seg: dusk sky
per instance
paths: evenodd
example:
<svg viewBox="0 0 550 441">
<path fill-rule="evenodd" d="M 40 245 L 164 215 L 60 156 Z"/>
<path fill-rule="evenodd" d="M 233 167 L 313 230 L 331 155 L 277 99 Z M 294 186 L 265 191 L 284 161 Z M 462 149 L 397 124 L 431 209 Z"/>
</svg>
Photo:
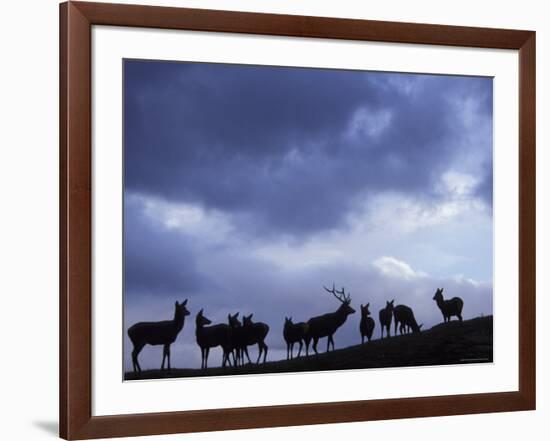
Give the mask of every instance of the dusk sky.
<svg viewBox="0 0 550 441">
<path fill-rule="evenodd" d="M 346 287 L 356 311 L 334 336 L 336 349 L 359 343 L 360 304 L 368 303 L 376 324 L 374 338 L 380 338 L 378 311 L 390 300 L 413 307 L 418 322 L 429 328 L 443 319 L 432 297 L 437 287 L 444 287 L 444 297 L 463 297 L 465 319 L 492 314 L 492 276 L 493 102 L 491 78 L 256 66 L 125 60 L 124 65 L 125 329 L 136 322 L 172 319 L 175 300 L 187 300 L 191 314 L 172 349 L 172 367 L 200 367 L 200 350 L 195 341 L 195 316 L 202 307 L 213 323 L 226 322 L 228 313 L 249 314 L 270 325 L 268 361 L 286 357 L 282 331 L 285 315 L 300 321 L 337 309 L 339 303 L 322 286 Z M 139 356 L 142 369 L 160 368 L 163 347 L 146 346 Z M 124 369 L 131 370 L 131 344 L 125 332 Z M 220 365 L 220 348 L 210 354 L 209 366 Z M 252 357 L 257 355 L 257 347 L 249 349 Z M 326 338 L 318 346 L 325 351 Z"/>
</svg>

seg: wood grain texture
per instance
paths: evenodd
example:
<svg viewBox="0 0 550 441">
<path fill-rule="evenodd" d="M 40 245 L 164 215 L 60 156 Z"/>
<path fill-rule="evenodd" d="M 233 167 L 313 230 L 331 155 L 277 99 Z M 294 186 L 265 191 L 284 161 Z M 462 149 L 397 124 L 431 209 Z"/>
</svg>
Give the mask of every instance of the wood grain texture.
<svg viewBox="0 0 550 441">
<path fill-rule="evenodd" d="M 90 421 L 91 412 L 91 130 L 90 24 L 88 20 L 72 3 L 61 5 L 61 34 L 65 41 L 61 45 L 61 76 L 63 83 L 60 88 L 61 133 L 61 166 L 60 175 L 61 197 L 60 204 L 61 232 L 60 291 L 61 299 L 60 306 L 61 400 L 60 434 L 69 439 L 74 439 L 85 424 Z"/>
<path fill-rule="evenodd" d="M 536 400 L 535 341 L 535 164 L 535 32 L 524 31 L 311 17 L 113 4 L 69 2 L 60 5 L 60 395 L 60 436 L 67 439 L 79 439 L 298 425 L 526 410 L 534 409 Z M 91 413 L 92 388 L 91 363 L 91 233 L 92 195 L 91 172 L 91 28 L 93 24 L 289 36 L 493 48 L 519 50 L 520 85 L 518 90 L 520 103 L 519 126 L 520 207 L 519 232 L 519 391 L 479 394 L 310 404 L 93 417 Z"/>
<path fill-rule="evenodd" d="M 519 50 L 519 201 L 519 312 L 520 316 L 519 327 L 520 391 L 531 403 L 533 410 L 536 404 L 536 37 L 533 32 Z"/>
<path fill-rule="evenodd" d="M 514 31 L 499 29 L 379 21 L 260 13 L 221 11 L 199 9 L 133 5 L 122 5 L 104 3 L 73 2 L 88 18 L 92 24 L 206 31 L 321 38 L 376 41 L 385 42 L 463 46 L 491 48 L 516 49 L 530 36 L 529 31 Z"/>
</svg>

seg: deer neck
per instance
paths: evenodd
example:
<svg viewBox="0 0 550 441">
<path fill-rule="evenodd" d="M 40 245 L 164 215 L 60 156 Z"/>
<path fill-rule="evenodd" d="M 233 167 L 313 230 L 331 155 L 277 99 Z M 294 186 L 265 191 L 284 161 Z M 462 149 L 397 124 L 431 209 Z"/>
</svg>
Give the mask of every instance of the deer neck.
<svg viewBox="0 0 550 441">
<path fill-rule="evenodd" d="M 198 333 L 203 331 L 205 326 L 203 323 L 196 323 L 196 332 Z"/>
<path fill-rule="evenodd" d="M 347 317 L 347 313 L 344 311 L 343 307 L 340 307 L 334 314 L 338 324 L 340 325 L 344 323 Z"/>
<path fill-rule="evenodd" d="M 183 328 L 184 324 L 185 316 L 182 314 L 175 313 L 173 321 L 174 325 L 174 326 L 178 332 Z"/>
</svg>

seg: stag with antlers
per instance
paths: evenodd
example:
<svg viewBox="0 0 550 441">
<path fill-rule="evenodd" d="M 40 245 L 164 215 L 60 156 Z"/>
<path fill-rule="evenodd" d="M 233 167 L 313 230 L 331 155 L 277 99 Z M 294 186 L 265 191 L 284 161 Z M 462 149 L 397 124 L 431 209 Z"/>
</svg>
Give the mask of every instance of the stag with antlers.
<svg viewBox="0 0 550 441">
<path fill-rule="evenodd" d="M 334 351 L 334 345 L 333 336 L 337 329 L 344 324 L 348 315 L 355 313 L 355 310 L 350 306 L 351 300 L 350 293 L 346 294 L 344 286 L 340 291 L 336 290 L 334 284 L 331 290 L 323 286 L 325 290 L 333 295 L 341 304 L 338 309 L 334 312 L 311 318 L 307 323 L 308 327 L 306 345 L 306 354 L 308 354 L 309 342 L 313 340 L 312 348 L 317 355 L 317 346 L 319 338 L 327 337 L 327 353 L 330 349 L 331 344 Z"/>
</svg>

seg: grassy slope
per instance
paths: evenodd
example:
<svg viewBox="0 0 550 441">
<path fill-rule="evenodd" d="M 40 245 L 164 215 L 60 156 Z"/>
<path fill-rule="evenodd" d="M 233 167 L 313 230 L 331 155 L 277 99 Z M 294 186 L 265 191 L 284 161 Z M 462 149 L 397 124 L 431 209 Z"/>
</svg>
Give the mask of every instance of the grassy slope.
<svg viewBox="0 0 550 441">
<path fill-rule="evenodd" d="M 349 369 L 394 367 L 436 365 L 481 362 L 489 362 L 493 360 L 492 348 L 493 338 L 493 317 L 489 316 L 465 321 L 461 324 L 455 321 L 447 324 L 441 324 L 419 334 L 412 334 L 381 340 L 374 340 L 363 345 L 358 345 L 297 359 L 274 361 L 259 365 L 248 365 L 235 368 L 210 368 L 205 371 L 198 369 L 173 369 L 169 371 L 151 370 L 143 371 L 138 378 L 132 373 L 125 373 L 126 380 L 202 376 L 213 376 L 239 374 L 273 373 Z M 326 348 L 325 338 L 317 348 Z"/>
</svg>

